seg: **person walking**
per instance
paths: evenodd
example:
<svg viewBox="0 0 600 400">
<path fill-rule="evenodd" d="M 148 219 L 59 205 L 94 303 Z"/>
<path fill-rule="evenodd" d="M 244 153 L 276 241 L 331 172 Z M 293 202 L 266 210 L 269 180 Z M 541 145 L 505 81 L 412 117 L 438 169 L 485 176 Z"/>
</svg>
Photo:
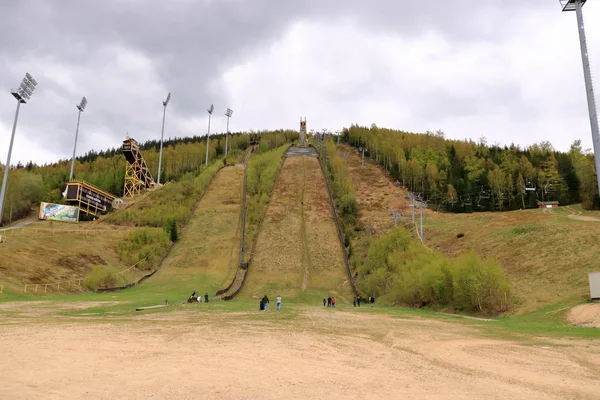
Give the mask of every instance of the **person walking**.
<svg viewBox="0 0 600 400">
<path fill-rule="evenodd" d="M 375 300 L 374 296 L 371 296 L 370 299 L 370 304 L 372 308 L 374 305 Z"/>
<path fill-rule="evenodd" d="M 209 302 L 209 297 L 208 292 L 205 292 L 204 299 L 206 304 L 207 303 Z"/>
<path fill-rule="evenodd" d="M 326 305 L 327 301 L 325 297 L 323 299 L 323 306 L 326 307 Z"/>
<path fill-rule="evenodd" d="M 357 305 L 359 308 L 362 300 L 362 299 L 360 295 L 357 297 Z"/>
<path fill-rule="evenodd" d="M 264 305 L 264 311 L 267 311 L 268 309 L 269 300 L 267 296 L 268 295 L 265 295 L 262 300 Z"/>
<path fill-rule="evenodd" d="M 330 294 L 327 299 L 327 307 L 331 307 L 332 296 L 331 298 Z"/>
<path fill-rule="evenodd" d="M 281 309 L 282 297 L 279 295 L 276 300 L 277 311 L 280 311 Z"/>
<path fill-rule="evenodd" d="M 335 308 L 335 297 L 333 297 L 332 296 L 331 301 L 332 308 Z"/>
</svg>

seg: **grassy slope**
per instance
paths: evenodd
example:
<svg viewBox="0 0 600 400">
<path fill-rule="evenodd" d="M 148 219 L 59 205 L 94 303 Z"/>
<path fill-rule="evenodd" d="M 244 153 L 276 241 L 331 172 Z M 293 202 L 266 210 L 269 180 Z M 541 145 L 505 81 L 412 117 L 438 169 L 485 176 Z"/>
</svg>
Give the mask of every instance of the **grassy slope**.
<svg viewBox="0 0 600 400">
<path fill-rule="evenodd" d="M 75 279 L 84 278 L 94 265 L 102 265 L 116 272 L 121 271 L 129 267 L 121 262 L 117 253 L 117 247 L 129 233 L 140 228 L 118 227 L 89 223 L 71 224 L 43 221 L 37 221 L 24 228 L 1 232 L 7 241 L 0 245 L 0 284 L 6 285 L 5 290 L 23 291 L 23 284 L 36 283 L 51 283 Z M 135 273 L 127 277 L 132 279 L 136 278 Z"/>
<path fill-rule="evenodd" d="M 275 296 L 280 294 L 287 299 L 303 300 L 310 299 L 316 301 L 329 292 L 349 296 L 341 247 L 338 241 L 323 176 L 316 158 L 308 157 L 292 157 L 285 160 L 271 199 L 264 222 L 258 235 L 257 246 L 245 286 L 240 297 L 245 298 L 264 295 Z"/>
<path fill-rule="evenodd" d="M 227 167 L 218 172 L 195 211 L 180 240 L 176 243 L 157 274 L 140 285 L 140 290 L 154 293 L 159 297 L 171 290 L 178 291 L 183 298 L 195 290 L 201 293 L 208 291 L 212 298 L 216 290 L 226 286 L 234 276 L 239 254 L 240 214 L 241 193 L 244 169 L 240 167 Z"/>
<path fill-rule="evenodd" d="M 429 247 L 436 248 L 452 257 L 474 250 L 479 254 L 499 261 L 506 271 L 514 292 L 515 313 L 522 314 L 549 307 L 547 317 L 555 318 L 551 314 L 582 300 L 588 293 L 587 272 L 597 270 L 596 261 L 600 256 L 600 249 L 595 245 L 600 234 L 600 212 L 586 212 L 577 207 L 562 207 L 551 212 L 537 209 L 499 213 L 484 213 L 462 214 L 437 213 L 432 210 L 425 210 L 424 215 L 425 242 Z M 367 160 L 363 169 L 360 165 L 360 156 L 346 146 L 341 146 L 341 151 L 349 151 L 348 161 L 356 191 L 361 221 L 367 230 L 381 235 L 392 227 L 393 221 L 388 214 L 391 209 L 406 213 L 401 219 L 405 224 L 410 214 L 408 203 L 404 198 L 406 191 L 392 185 L 382 170 Z M 457 239 L 457 233 L 464 233 L 465 237 Z"/>
</svg>

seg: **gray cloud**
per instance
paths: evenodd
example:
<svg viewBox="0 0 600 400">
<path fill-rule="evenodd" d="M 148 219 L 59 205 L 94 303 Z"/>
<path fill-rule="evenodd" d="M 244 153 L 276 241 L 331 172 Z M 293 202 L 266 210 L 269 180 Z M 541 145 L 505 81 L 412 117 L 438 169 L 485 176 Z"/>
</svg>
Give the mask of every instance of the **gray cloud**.
<svg viewBox="0 0 600 400">
<path fill-rule="evenodd" d="M 173 94 L 167 121 L 167 136 L 205 133 L 206 107 L 213 102 L 220 114 L 228 105 L 235 109 L 234 125 L 241 129 L 286 126 L 295 126 L 297 115 L 304 114 L 315 104 L 336 112 L 331 124 L 348 124 L 358 118 L 357 111 L 370 101 L 377 107 L 382 98 L 391 103 L 397 98 L 395 81 L 410 87 L 412 101 L 386 107 L 405 108 L 408 125 L 444 122 L 447 118 L 474 115 L 496 108 L 515 119 L 533 120 L 543 114 L 521 89 L 520 82 L 529 78 L 512 75 L 499 82 L 481 82 L 474 76 L 472 89 L 462 92 L 462 88 L 433 86 L 426 78 L 421 85 L 409 85 L 412 77 L 401 77 L 374 53 L 366 71 L 339 80 L 333 75 L 310 93 L 281 93 L 281 85 L 275 87 L 270 75 L 252 85 L 253 93 L 246 97 L 231 93 L 227 75 L 231 69 L 265 57 L 298 22 L 334 30 L 339 26 L 373 34 L 381 38 L 400 38 L 409 41 L 433 34 L 443 38 L 449 46 L 439 67 L 451 56 L 463 57 L 462 49 L 477 45 L 492 49 L 533 18 L 540 30 L 551 31 L 554 27 L 545 25 L 562 18 L 575 20 L 561 15 L 556 1 L 483 0 L 478 2 L 462 0 L 399 1 L 319 0 L 287 1 L 265 0 L 174 0 L 165 2 L 134 0 L 44 0 L 3 1 L 4 23 L 0 25 L 0 85 L 6 90 L 17 85 L 27 70 L 41 83 L 31 102 L 24 107 L 19 127 L 20 153 L 42 160 L 69 156 L 76 116 L 75 105 L 84 94 L 89 98 L 89 106 L 82 118 L 81 150 L 118 146 L 126 131 L 141 140 L 157 137 L 162 109 L 159 103 L 170 90 Z M 10 94 L 0 95 L 0 160 L 4 159 L 9 127 L 14 109 Z M 325 71 L 338 61 L 345 73 L 355 67 L 329 54 L 326 60 L 298 59 L 297 68 L 315 70 L 309 81 L 319 81 L 319 62 Z M 488 58 L 470 60 L 484 68 L 496 65 L 510 68 L 506 53 L 500 56 L 492 51 Z M 278 71 L 283 80 L 295 80 L 292 70 Z M 573 82 L 579 82 L 580 65 L 576 61 Z M 41 142 L 45 145 L 27 152 L 21 148 Z M 383 49 L 381 53 L 401 53 L 402 47 Z M 310 45 L 318 48 L 322 39 L 316 36 Z M 315 122 L 324 123 L 325 119 L 315 111 Z M 339 46 L 351 46 L 341 36 Z M 421 130 L 445 127 L 422 126 Z M 297 49 L 288 49 L 292 58 Z M 248 108 L 247 114 L 235 106 Z M 567 90 L 577 91 L 571 83 Z M 266 117 L 267 110 L 277 111 Z M 482 135 L 479 126 L 475 137 Z M 566 107 L 576 108 L 571 101 Z"/>
</svg>

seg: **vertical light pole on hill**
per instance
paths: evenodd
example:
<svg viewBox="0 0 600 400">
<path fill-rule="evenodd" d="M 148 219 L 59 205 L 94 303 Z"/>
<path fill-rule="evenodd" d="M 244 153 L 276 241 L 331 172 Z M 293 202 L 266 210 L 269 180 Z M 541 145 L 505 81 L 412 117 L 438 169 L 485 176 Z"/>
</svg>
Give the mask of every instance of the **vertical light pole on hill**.
<svg viewBox="0 0 600 400">
<path fill-rule="evenodd" d="M 582 11 L 582 7 L 588 0 L 560 0 L 563 11 L 576 11 L 577 20 L 580 44 L 583 66 L 589 116 L 591 126 L 593 147 L 594 149 L 595 163 L 598 187 L 600 190 L 600 132 L 598 122 L 590 65 L 586 38 Z"/>
<path fill-rule="evenodd" d="M 233 112 L 231 109 L 227 108 L 225 115 L 226 115 L 227 119 L 226 139 L 225 150 L 225 157 L 227 156 L 228 152 L 228 144 L 229 126 L 229 121 L 231 117 Z"/>
<path fill-rule="evenodd" d="M 163 117 L 162 121 L 161 138 L 159 154 L 158 176 L 157 180 L 157 184 L 160 185 L 161 178 L 162 164 L 162 158 L 163 144 L 164 132 L 165 122 L 166 112 L 166 108 L 169 102 L 171 97 L 171 93 L 169 92 L 167 97 L 165 101 L 162 102 L 163 106 Z"/>
<path fill-rule="evenodd" d="M 76 128 L 76 132 L 74 146 L 72 159 L 70 173 L 70 178 L 68 179 L 72 180 L 74 175 L 74 168 L 76 152 L 77 142 L 78 138 L 78 134 L 80 122 L 80 118 L 81 114 L 84 110 L 87 104 L 87 100 L 85 96 L 84 96 L 81 101 L 79 105 L 76 106 L 78 110 L 78 116 Z"/>
<path fill-rule="evenodd" d="M 0 192 L 0 224 L 1 226 L 5 196 L 7 188 L 8 174 L 10 167 L 10 163 L 12 151 L 16 129 L 20 107 L 21 104 L 25 104 L 30 98 L 37 85 L 37 83 L 33 77 L 27 72 L 18 89 L 11 90 L 11 93 L 17 101 L 16 111 L 13 125 L 8 154 L 4 169 L 4 175 Z"/>
<path fill-rule="evenodd" d="M 209 139 L 210 131 L 211 117 L 214 110 L 214 106 L 211 104 L 210 108 L 207 110 L 209 114 L 208 127 L 207 135 L 206 161 L 205 163 L 208 164 L 209 154 Z"/>
</svg>

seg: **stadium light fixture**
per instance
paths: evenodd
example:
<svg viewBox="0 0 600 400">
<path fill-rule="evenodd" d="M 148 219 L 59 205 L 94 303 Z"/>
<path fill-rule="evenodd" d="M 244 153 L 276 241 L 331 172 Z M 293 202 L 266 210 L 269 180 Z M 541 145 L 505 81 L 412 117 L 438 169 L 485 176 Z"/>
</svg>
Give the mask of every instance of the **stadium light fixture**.
<svg viewBox="0 0 600 400">
<path fill-rule="evenodd" d="M 80 118 L 81 114 L 84 110 L 87 104 L 87 100 L 85 96 L 81 100 L 80 104 L 76 105 L 76 106 L 78 110 L 78 116 L 76 128 L 76 132 L 74 146 L 72 159 L 70 173 L 70 178 L 68 179 L 72 180 L 74 176 L 74 169 L 76 150 L 78 138 L 78 134 L 80 122 Z"/>
<path fill-rule="evenodd" d="M 563 12 L 568 11 L 576 11 L 577 22 L 584 75 L 585 84 L 589 116 L 592 135 L 592 139 L 594 151 L 596 172 L 598 188 L 600 189 L 600 132 L 592 80 L 590 64 L 582 10 L 583 5 L 586 3 L 586 0 L 559 0 Z"/>
<path fill-rule="evenodd" d="M 214 111 L 214 105 L 211 104 L 210 108 L 207 111 L 209 115 L 208 124 L 207 138 L 206 151 L 206 162 L 204 163 L 208 164 L 209 154 L 209 140 L 210 132 L 211 118 L 212 114 Z"/>
<path fill-rule="evenodd" d="M 10 167 L 11 157 L 14 140 L 18 118 L 20 107 L 21 104 L 25 104 L 31 97 L 37 85 L 36 80 L 28 73 L 26 73 L 25 77 L 18 88 L 10 91 L 17 101 L 16 111 L 13 125 L 8 154 L 4 169 L 4 175 L 0 192 L 0 226 L 2 223 L 2 219 L 5 196 L 7 188 L 8 174 Z"/>
<path fill-rule="evenodd" d="M 225 114 L 227 118 L 226 140 L 225 151 L 225 157 L 227 156 L 228 152 L 228 144 L 229 126 L 229 121 L 232 115 L 233 112 L 234 111 L 229 108 L 227 108 Z"/>
<path fill-rule="evenodd" d="M 166 108 L 171 98 L 171 93 L 169 92 L 167 97 L 166 100 L 162 102 L 163 106 L 163 117 L 162 121 L 161 138 L 159 154 L 159 160 L 158 173 L 157 184 L 160 185 L 161 178 L 162 156 L 163 147 L 164 129 L 165 124 Z"/>
</svg>

